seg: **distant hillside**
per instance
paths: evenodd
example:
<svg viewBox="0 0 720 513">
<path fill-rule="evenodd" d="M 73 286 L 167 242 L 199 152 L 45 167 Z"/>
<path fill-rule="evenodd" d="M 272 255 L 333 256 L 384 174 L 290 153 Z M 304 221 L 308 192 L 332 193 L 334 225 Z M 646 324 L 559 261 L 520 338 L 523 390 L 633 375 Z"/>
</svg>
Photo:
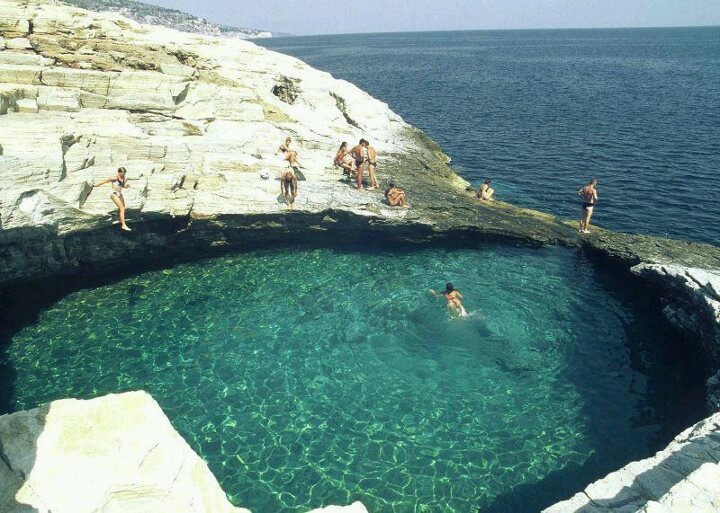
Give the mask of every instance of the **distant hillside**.
<svg viewBox="0 0 720 513">
<path fill-rule="evenodd" d="M 60 0 L 64 3 L 97 12 L 117 12 L 140 23 L 159 25 L 187 32 L 243 39 L 273 37 L 271 32 L 253 29 L 235 27 L 217 24 L 201 18 L 176 10 L 161 7 L 131 0 Z"/>
</svg>

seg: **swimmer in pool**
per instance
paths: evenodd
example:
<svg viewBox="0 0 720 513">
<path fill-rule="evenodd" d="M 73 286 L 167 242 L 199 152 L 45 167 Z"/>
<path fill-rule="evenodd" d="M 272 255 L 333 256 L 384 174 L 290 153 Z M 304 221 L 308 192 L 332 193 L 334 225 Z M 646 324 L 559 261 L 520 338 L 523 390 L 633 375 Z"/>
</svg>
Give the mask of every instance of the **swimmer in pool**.
<svg viewBox="0 0 720 513">
<path fill-rule="evenodd" d="M 435 297 L 444 296 L 448 303 L 448 307 L 452 313 L 459 315 L 461 317 L 467 317 L 468 315 L 462 303 L 463 296 L 459 291 L 455 289 L 452 283 L 447 283 L 446 288 L 443 292 L 439 293 L 431 289 L 430 291 Z"/>
</svg>

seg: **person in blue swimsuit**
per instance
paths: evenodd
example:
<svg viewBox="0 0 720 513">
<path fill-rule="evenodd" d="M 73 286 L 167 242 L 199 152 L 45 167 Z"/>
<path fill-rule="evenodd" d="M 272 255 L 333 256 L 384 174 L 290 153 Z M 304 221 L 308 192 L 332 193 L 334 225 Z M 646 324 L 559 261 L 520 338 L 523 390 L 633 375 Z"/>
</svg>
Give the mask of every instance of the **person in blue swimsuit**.
<svg viewBox="0 0 720 513">
<path fill-rule="evenodd" d="M 119 221 L 121 230 L 130 232 L 131 230 L 127 225 L 125 221 L 125 202 L 123 194 L 123 190 L 130 186 L 125 175 L 127 174 L 125 167 L 120 167 L 115 176 L 104 179 L 97 183 L 93 184 L 93 187 L 98 187 L 107 183 L 110 183 L 112 188 L 111 197 L 112 200 L 118 208 Z"/>
</svg>

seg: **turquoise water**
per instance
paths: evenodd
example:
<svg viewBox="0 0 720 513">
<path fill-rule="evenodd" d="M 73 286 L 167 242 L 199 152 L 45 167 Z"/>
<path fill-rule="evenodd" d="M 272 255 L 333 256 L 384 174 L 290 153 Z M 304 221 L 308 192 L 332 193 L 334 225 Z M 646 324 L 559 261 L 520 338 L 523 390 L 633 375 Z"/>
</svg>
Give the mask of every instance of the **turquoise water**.
<svg viewBox="0 0 720 513">
<path fill-rule="evenodd" d="M 361 500 L 374 512 L 467 511 L 499 505 L 520 488 L 527 494 L 508 512 L 523 513 L 572 494 L 582 484 L 631 459 L 644 456 L 699 414 L 698 402 L 687 399 L 688 378 L 680 356 L 667 356 L 673 345 L 671 331 L 646 303 L 635 307 L 607 289 L 589 263 L 570 250 L 492 247 L 481 249 L 427 249 L 405 252 L 306 249 L 254 252 L 145 273 L 108 286 L 74 292 L 41 313 L 37 321 L 16 333 L 6 351 L 7 364 L 14 369 L 13 409 L 27 409 L 49 400 L 71 396 L 88 398 L 111 392 L 145 389 L 158 400 L 178 430 L 206 460 L 233 501 L 258 513 L 306 511 L 310 508 Z M 442 288 L 449 279 L 464 293 L 469 320 L 451 319 L 443 300 L 431 297 L 428 288 Z M 542 485 L 554 475 L 558 486 Z"/>
<path fill-rule="evenodd" d="M 451 156 L 458 171 L 473 183 L 492 176 L 497 198 L 570 218 L 579 216 L 577 190 L 593 176 L 598 176 L 600 200 L 593 219 L 611 229 L 696 240 L 716 244 L 720 241 L 720 202 L 709 199 L 720 186 L 720 27 L 695 28 L 489 31 L 370 34 L 260 39 L 257 44 L 292 55 L 355 84 L 386 103 L 409 122 L 426 131 Z"/>
</svg>

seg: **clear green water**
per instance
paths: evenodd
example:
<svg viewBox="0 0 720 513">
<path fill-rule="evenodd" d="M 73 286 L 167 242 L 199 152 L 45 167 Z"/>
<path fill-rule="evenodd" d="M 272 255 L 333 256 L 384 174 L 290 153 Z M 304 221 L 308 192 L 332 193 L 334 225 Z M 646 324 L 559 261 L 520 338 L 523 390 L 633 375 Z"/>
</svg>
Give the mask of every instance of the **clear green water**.
<svg viewBox="0 0 720 513">
<path fill-rule="evenodd" d="M 319 249 L 254 252 L 147 273 L 107 286 L 73 293 L 42 313 L 36 323 L 16 333 L 5 355 L 16 372 L 13 408 L 23 409 L 64 396 L 87 398 L 111 392 L 146 389 L 158 400 L 178 430 L 206 460 L 233 501 L 258 513 L 306 511 L 313 507 L 362 500 L 372 512 L 471 511 L 493 505 L 518 485 L 530 485 L 563 471 L 581 480 L 648 453 L 674 424 L 672 393 L 652 385 L 673 370 L 658 348 L 667 343 L 666 325 L 643 308 L 633 308 L 602 286 L 590 264 L 574 253 L 558 249 L 491 248 L 482 250 L 428 249 L 405 253 Z M 443 300 L 431 298 L 427 288 L 441 288 L 449 279 L 465 294 L 470 320 L 451 320 Z M 578 483 L 564 478 L 558 488 L 546 491 L 548 501 L 572 494 Z M 512 511 L 533 511 L 525 501 Z"/>
</svg>

